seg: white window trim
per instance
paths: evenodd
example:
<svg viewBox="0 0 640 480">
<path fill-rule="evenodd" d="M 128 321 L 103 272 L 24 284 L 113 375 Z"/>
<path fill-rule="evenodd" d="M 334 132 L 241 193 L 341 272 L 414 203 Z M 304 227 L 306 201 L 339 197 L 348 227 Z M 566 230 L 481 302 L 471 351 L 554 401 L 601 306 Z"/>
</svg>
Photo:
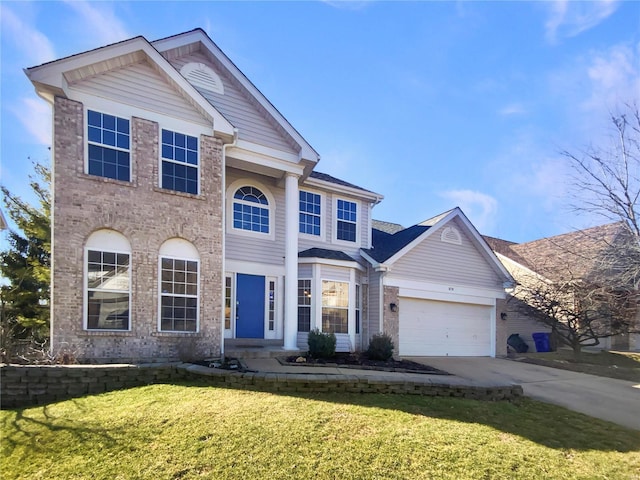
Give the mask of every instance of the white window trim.
<svg viewBox="0 0 640 480">
<path fill-rule="evenodd" d="M 313 278 L 305 277 L 307 278 L 298 278 L 298 283 L 297 290 L 299 287 L 299 281 L 309 281 L 310 288 L 309 288 L 311 300 L 309 305 L 300 305 L 298 297 L 296 300 L 296 313 L 299 307 L 309 307 L 309 319 L 310 323 L 309 332 L 304 331 L 300 331 L 298 327 L 298 323 L 296 323 L 296 329 L 298 333 L 308 333 L 316 328 L 314 320 L 315 315 L 314 308 L 315 297 L 314 292 L 314 283 Z"/>
<path fill-rule="evenodd" d="M 348 288 L 347 296 L 348 300 L 348 304 L 347 307 L 326 307 L 329 308 L 335 308 L 342 309 L 347 311 L 347 332 L 340 333 L 336 333 L 336 335 L 351 335 L 351 325 L 355 323 L 354 304 L 353 306 L 352 297 L 354 290 L 353 283 L 350 281 L 341 280 L 330 278 L 326 278 L 322 277 L 319 282 L 318 305 L 319 316 L 317 322 L 317 326 L 320 331 L 324 332 L 323 326 L 322 313 L 324 307 L 323 304 L 323 286 L 324 282 L 331 282 L 347 284 Z M 312 297 L 313 299 L 313 292 Z"/>
<path fill-rule="evenodd" d="M 158 142 L 157 146 L 159 159 L 158 160 L 158 188 L 162 191 L 191 195 L 202 196 L 201 185 L 201 166 L 202 160 L 201 149 L 201 140 L 200 135 L 194 135 L 181 130 L 173 129 L 159 123 L 158 128 Z M 162 130 L 167 130 L 176 133 L 188 136 L 195 137 L 198 145 L 197 158 L 198 163 L 195 166 L 185 162 L 176 161 L 172 159 L 165 159 L 162 155 Z M 183 164 L 189 167 L 196 168 L 197 172 L 197 193 L 195 194 L 168 188 L 162 188 L 162 181 L 163 174 L 162 163 L 163 161 L 167 161 L 176 164 Z"/>
<path fill-rule="evenodd" d="M 230 328 L 228 329 L 224 326 L 225 319 L 223 315 L 223 324 L 224 338 L 234 338 L 235 332 L 236 308 L 236 274 L 231 272 L 225 272 L 225 302 L 226 300 L 226 280 L 228 277 L 231 281 L 230 290 Z M 227 308 L 224 304 L 222 308 Z"/>
<path fill-rule="evenodd" d="M 276 220 L 275 222 L 276 209 L 275 198 L 269 189 L 263 184 L 254 180 L 246 179 L 241 179 L 234 182 L 228 187 L 225 195 L 226 201 L 226 233 L 241 236 L 251 237 L 259 239 L 271 240 L 275 240 Z M 233 212 L 234 196 L 237 190 L 243 186 L 248 186 L 256 188 L 264 194 L 269 204 L 268 206 L 262 205 L 263 209 L 265 206 L 269 211 L 269 233 L 256 232 L 235 228 L 233 220 Z"/>
<path fill-rule="evenodd" d="M 332 243 L 345 246 L 359 247 L 361 240 L 361 233 L 362 205 L 358 200 L 346 198 L 340 196 L 336 196 L 333 201 L 333 222 Z M 356 204 L 356 238 L 354 242 L 337 239 L 338 223 L 339 219 L 337 214 L 338 206 L 338 200 L 345 201 Z"/>
<path fill-rule="evenodd" d="M 200 331 L 200 318 L 201 288 L 201 264 L 200 259 L 183 257 L 167 254 L 158 254 L 158 282 L 157 286 L 158 290 L 157 317 L 157 331 L 163 333 L 188 334 L 198 334 Z M 197 264 L 197 278 L 196 329 L 195 331 L 169 330 L 163 330 L 161 326 L 162 318 L 162 299 L 163 295 L 162 290 L 162 258 L 169 258 L 175 260 L 180 260 L 196 262 Z M 182 295 L 170 295 L 186 298 L 193 298 L 192 296 Z"/>
<path fill-rule="evenodd" d="M 322 192 L 309 189 L 305 188 L 301 188 L 298 192 L 303 192 L 315 194 L 320 196 L 320 234 L 316 235 L 305 233 L 299 232 L 299 216 L 298 219 L 298 234 L 301 239 L 306 239 L 314 241 L 320 241 L 324 242 L 326 237 L 326 227 L 325 223 L 326 215 L 326 195 Z M 298 196 L 298 212 L 300 215 L 300 201 Z"/>
<path fill-rule="evenodd" d="M 83 127 L 84 143 L 83 147 L 84 151 L 84 162 L 83 172 L 89 176 L 89 144 L 91 144 L 99 146 L 129 153 L 129 170 L 130 176 L 129 181 L 125 181 L 106 177 L 91 175 L 100 178 L 107 178 L 111 180 L 127 183 L 132 183 L 134 177 L 133 164 L 132 133 L 133 121 L 133 117 L 120 113 L 114 113 L 110 110 L 101 109 L 83 105 L 84 113 L 83 119 L 84 123 Z M 88 114 L 89 110 L 102 114 L 106 114 L 112 116 L 129 120 L 129 149 L 124 149 L 99 143 L 89 141 L 89 134 L 88 130 L 89 126 L 88 121 Z"/>
<path fill-rule="evenodd" d="M 100 246 L 93 246 L 85 245 L 84 251 L 83 282 L 83 330 L 89 332 L 130 332 L 132 328 L 132 266 L 133 264 L 131 251 L 107 248 Z M 88 328 L 88 300 L 89 296 L 88 277 L 88 252 L 89 250 L 120 254 L 125 254 L 129 256 L 129 287 L 128 291 L 129 299 L 129 312 L 128 329 L 98 329 Z"/>
<path fill-rule="evenodd" d="M 278 286 L 278 281 L 277 277 L 271 276 L 265 276 L 265 301 L 264 324 L 264 339 L 277 339 L 278 323 L 278 293 L 279 295 Z M 270 282 L 274 283 L 274 330 L 269 330 L 269 295 L 270 291 L 269 286 Z"/>
</svg>

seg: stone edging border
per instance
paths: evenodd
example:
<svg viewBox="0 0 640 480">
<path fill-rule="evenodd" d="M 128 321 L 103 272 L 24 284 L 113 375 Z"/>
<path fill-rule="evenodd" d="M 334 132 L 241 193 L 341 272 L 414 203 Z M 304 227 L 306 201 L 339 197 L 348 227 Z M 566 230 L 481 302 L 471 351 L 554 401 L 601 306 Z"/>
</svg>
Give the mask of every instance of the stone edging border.
<svg viewBox="0 0 640 480">
<path fill-rule="evenodd" d="M 214 385 L 241 389 L 288 393 L 370 393 L 393 394 L 410 394 L 430 396 L 456 397 L 487 401 L 514 400 L 523 396 L 522 386 L 514 384 L 493 386 L 475 385 L 456 385 L 444 382 L 435 381 L 425 376 L 424 380 L 391 379 L 387 376 L 334 374 L 253 372 L 232 372 L 195 365 L 182 365 L 177 368 L 187 370 L 189 378 L 205 378 Z"/>
<path fill-rule="evenodd" d="M 89 395 L 146 385 L 178 382 L 186 380 L 195 380 L 218 387 L 284 393 L 372 393 L 456 397 L 491 401 L 516 399 L 524 394 L 521 385 L 499 385 L 491 386 L 447 383 L 444 376 L 413 378 L 392 377 L 372 374 L 363 375 L 316 373 L 283 373 L 225 370 L 184 363 L 175 364 L 147 364 L 44 366 L 0 365 L 0 408 L 20 408 L 51 403 Z"/>
</svg>

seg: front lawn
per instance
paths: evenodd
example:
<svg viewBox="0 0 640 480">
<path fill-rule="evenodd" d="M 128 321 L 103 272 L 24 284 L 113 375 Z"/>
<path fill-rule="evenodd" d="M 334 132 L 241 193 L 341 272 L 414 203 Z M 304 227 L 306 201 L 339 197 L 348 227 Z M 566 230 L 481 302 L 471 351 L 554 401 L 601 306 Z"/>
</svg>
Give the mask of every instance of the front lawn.
<svg viewBox="0 0 640 480">
<path fill-rule="evenodd" d="M 586 351 L 582 352 L 580 358 L 576 360 L 571 350 L 561 349 L 555 352 L 535 353 L 517 353 L 517 359 L 525 362 L 600 376 L 640 382 L 640 353 L 626 352 L 612 352 L 602 351 L 593 353 Z"/>
<path fill-rule="evenodd" d="M 0 477 L 6 479 L 256 479 L 418 479 L 422 478 L 489 479 L 589 478 L 632 479 L 640 473 L 640 433 L 550 405 L 522 398 L 516 403 L 396 395 L 324 394 L 294 396 L 216 388 L 197 384 L 155 385 L 76 399 L 46 406 L 0 412 L 2 439 Z"/>
</svg>

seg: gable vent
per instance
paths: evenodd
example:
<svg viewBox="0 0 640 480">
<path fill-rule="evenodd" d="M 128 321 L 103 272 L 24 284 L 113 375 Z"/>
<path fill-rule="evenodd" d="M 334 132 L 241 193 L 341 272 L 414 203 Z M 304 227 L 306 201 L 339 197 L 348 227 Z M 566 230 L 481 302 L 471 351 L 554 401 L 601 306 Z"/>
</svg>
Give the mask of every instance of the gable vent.
<svg viewBox="0 0 640 480">
<path fill-rule="evenodd" d="M 455 244 L 460 246 L 462 242 L 461 236 L 458 230 L 454 227 L 447 226 L 449 227 L 444 228 L 441 237 L 441 241 L 447 243 Z"/>
<path fill-rule="evenodd" d="M 204 64 L 193 62 L 185 65 L 181 68 L 180 72 L 195 88 L 223 95 L 224 93 L 224 88 L 220 77 L 211 68 Z"/>
</svg>

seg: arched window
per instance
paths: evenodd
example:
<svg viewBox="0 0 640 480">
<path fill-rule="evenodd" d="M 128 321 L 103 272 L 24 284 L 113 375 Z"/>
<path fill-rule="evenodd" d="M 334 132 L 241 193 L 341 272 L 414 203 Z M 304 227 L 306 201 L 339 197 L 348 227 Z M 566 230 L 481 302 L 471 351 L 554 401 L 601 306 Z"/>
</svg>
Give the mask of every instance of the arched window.
<svg viewBox="0 0 640 480">
<path fill-rule="evenodd" d="M 248 231 L 270 234 L 270 214 L 269 201 L 266 195 L 259 189 L 253 186 L 246 185 L 237 189 L 234 194 L 233 199 L 233 228 Z"/>
<path fill-rule="evenodd" d="M 113 230 L 103 229 L 93 233 L 88 239 L 85 246 L 86 283 L 85 294 L 85 311 L 86 317 L 85 324 L 87 330 L 130 330 L 131 247 L 128 240 L 121 234 Z"/>
<path fill-rule="evenodd" d="M 165 241 L 159 250 L 159 274 L 160 284 L 159 327 L 160 331 L 185 332 L 198 332 L 199 322 L 199 254 L 196 248 L 189 242 L 182 239 L 175 238 Z"/>
</svg>

